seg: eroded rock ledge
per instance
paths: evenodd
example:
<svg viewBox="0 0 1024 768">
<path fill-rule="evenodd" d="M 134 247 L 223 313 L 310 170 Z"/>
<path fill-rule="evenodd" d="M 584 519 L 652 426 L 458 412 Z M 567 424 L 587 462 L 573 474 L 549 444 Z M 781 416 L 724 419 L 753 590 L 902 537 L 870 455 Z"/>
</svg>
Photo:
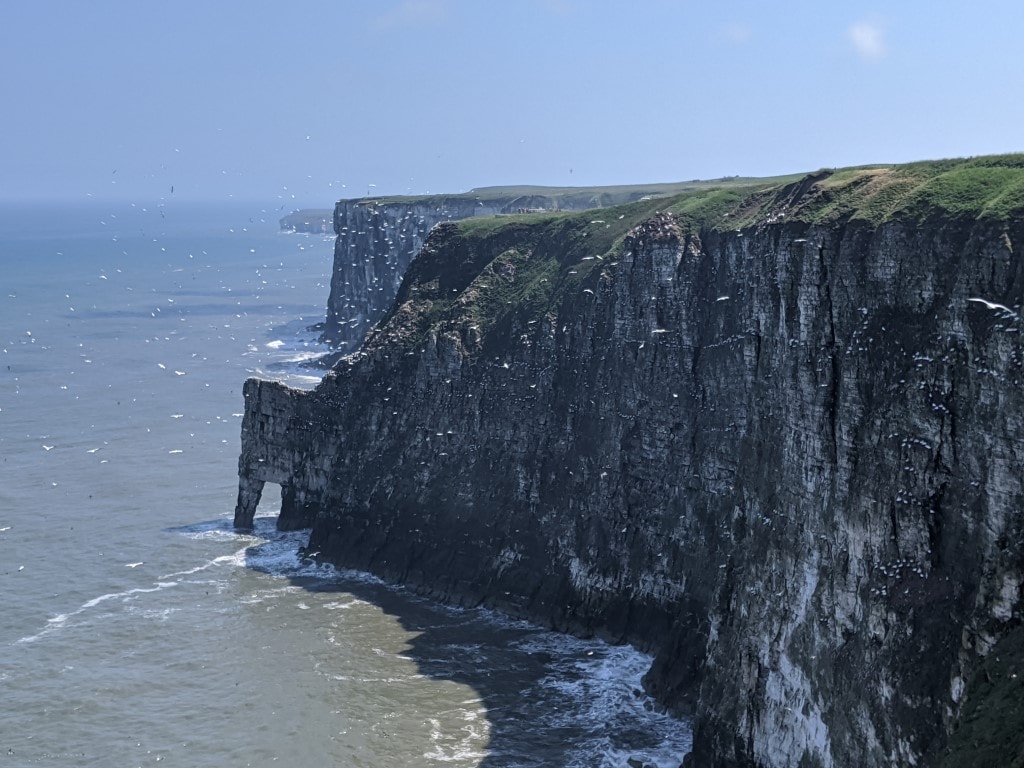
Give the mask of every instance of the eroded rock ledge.
<svg viewBox="0 0 1024 768">
<path fill-rule="evenodd" d="M 325 560 L 411 585 L 447 600 L 492 605 L 566 629 L 632 642 L 657 654 L 646 684 L 663 702 L 695 715 L 695 766 L 909 766 L 939 759 L 980 660 L 1021 621 L 1024 392 L 1020 306 L 1024 275 L 1016 244 L 1024 244 L 1021 213 L 943 207 L 933 193 L 948 169 L 936 168 L 922 181 L 907 170 L 817 177 L 762 192 L 638 203 L 601 218 L 563 216 L 530 223 L 440 225 L 410 267 L 394 304 L 359 352 L 342 360 L 312 393 L 247 381 L 237 525 L 250 525 L 264 481 L 282 483 L 282 527 L 313 526 L 309 548 Z M 869 184 L 900 191 L 875 207 Z M 992 187 L 978 186 L 977 206 L 991 205 Z"/>
</svg>

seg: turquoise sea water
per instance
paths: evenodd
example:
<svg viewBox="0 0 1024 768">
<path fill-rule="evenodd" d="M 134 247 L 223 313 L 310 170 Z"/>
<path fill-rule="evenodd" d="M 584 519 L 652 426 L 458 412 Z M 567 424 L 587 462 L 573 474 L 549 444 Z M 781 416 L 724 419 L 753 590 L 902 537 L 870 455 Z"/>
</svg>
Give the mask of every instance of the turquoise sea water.
<svg viewBox="0 0 1024 768">
<path fill-rule="evenodd" d="M 649 659 L 629 649 L 569 638 L 490 614 L 438 606 L 365 576 L 304 564 L 294 555 L 304 535 L 274 531 L 272 498 L 264 500 L 252 535 L 232 530 L 243 380 L 250 375 L 279 378 L 295 386 L 315 386 L 316 376 L 300 362 L 322 352 L 308 326 L 322 319 L 328 291 L 332 238 L 279 233 L 278 212 L 240 205 L 190 209 L 167 201 L 157 204 L 64 205 L 0 208 L 0 692 L 0 766 L 624 766 L 630 756 L 661 766 L 676 766 L 690 745 L 687 725 L 657 713 L 637 689 Z"/>
</svg>

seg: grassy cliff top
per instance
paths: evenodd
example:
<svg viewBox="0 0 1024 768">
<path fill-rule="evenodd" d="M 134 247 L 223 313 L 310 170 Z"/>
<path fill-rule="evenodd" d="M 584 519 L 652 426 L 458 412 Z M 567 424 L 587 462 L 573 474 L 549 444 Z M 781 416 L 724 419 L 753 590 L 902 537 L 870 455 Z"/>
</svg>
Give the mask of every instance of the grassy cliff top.
<svg viewBox="0 0 1024 768">
<path fill-rule="evenodd" d="M 1024 153 L 971 158 L 920 162 L 898 165 L 880 165 L 818 171 L 805 176 L 799 181 L 753 195 L 730 213 L 735 227 L 750 226 L 783 218 L 817 224 L 858 221 L 876 225 L 888 220 L 971 219 L 1005 220 L 1020 216 L 1024 210 Z"/>
<path fill-rule="evenodd" d="M 344 202 L 367 205 L 379 204 L 383 205 L 398 204 L 412 205 L 421 203 L 470 202 L 482 201 L 506 205 L 521 199 L 528 208 L 530 198 L 544 198 L 555 204 L 579 208 L 583 203 L 595 208 L 614 206 L 637 201 L 644 197 L 659 198 L 673 197 L 680 194 L 714 188 L 757 189 L 769 184 L 778 184 L 799 179 L 801 174 L 760 179 L 747 177 L 730 177 L 713 180 L 695 180 L 682 182 L 580 187 L 565 187 L 522 185 L 479 187 L 464 193 L 416 195 L 371 196 L 352 199 Z"/>
<path fill-rule="evenodd" d="M 996 222 L 1024 217 L 1024 153 L 887 166 L 826 169 L 799 176 L 757 180 L 749 179 L 694 183 L 677 194 L 641 199 L 625 205 L 585 211 L 478 217 L 439 225 L 408 271 L 393 308 L 367 341 L 369 347 L 398 342 L 418 343 L 431 333 L 477 328 L 482 335 L 489 327 L 538 321 L 567 290 L 586 288 L 592 272 L 595 276 L 615 261 L 627 237 L 677 238 L 708 229 L 728 231 L 782 224 L 831 226 L 852 223 L 873 227 L 895 219 L 913 224 L 982 219 Z"/>
<path fill-rule="evenodd" d="M 481 187 L 462 194 L 368 197 L 348 201 L 357 204 L 438 204 L 482 201 L 512 206 L 521 199 L 524 207 L 533 207 L 533 201 L 541 197 L 553 205 L 578 210 L 582 208 L 609 208 L 653 199 L 663 201 L 660 207 L 704 225 L 739 228 L 786 219 L 815 224 L 856 221 L 878 224 L 890 219 L 922 220 L 933 217 L 1008 219 L 1024 211 L 1024 153 L 888 165 L 869 165 L 766 178 L 738 177 L 672 183 L 587 187 L 503 186 Z"/>
<path fill-rule="evenodd" d="M 823 225 L 850 222 L 877 225 L 889 220 L 922 221 L 933 219 L 985 219 L 999 221 L 1024 217 L 1024 153 L 973 158 L 922 162 L 900 165 L 878 165 L 822 170 L 800 175 L 760 179 L 735 179 L 695 183 L 676 193 L 605 210 L 557 214 L 583 224 L 599 217 L 620 234 L 656 210 L 673 214 L 684 228 L 712 228 L 732 230 L 787 221 Z M 509 223 L 509 217 L 480 217 L 460 223 L 465 236 L 482 236 Z M 514 217 L 517 223 L 538 223 L 552 218 L 551 212 Z"/>
</svg>

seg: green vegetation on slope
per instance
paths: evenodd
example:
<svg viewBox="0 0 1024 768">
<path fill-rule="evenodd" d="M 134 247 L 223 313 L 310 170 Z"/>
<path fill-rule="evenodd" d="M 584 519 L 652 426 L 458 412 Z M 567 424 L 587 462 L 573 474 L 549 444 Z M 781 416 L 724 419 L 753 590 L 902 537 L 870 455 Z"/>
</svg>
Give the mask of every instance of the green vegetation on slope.
<svg viewBox="0 0 1024 768">
<path fill-rule="evenodd" d="M 797 183 L 764 192 L 747 200 L 737 220 L 739 226 L 753 226 L 782 218 L 822 225 L 850 221 L 877 225 L 889 220 L 917 222 L 932 218 L 1005 220 L 1024 213 L 1024 155 L 1014 154 L 957 160 L 934 161 L 892 166 L 870 166 L 818 172 Z"/>
<path fill-rule="evenodd" d="M 672 214 L 681 234 L 710 230 L 736 230 L 787 222 L 827 226 L 856 221 L 872 227 L 893 219 L 914 223 L 938 219 L 984 218 L 999 221 L 1024 214 L 1024 154 L 977 158 L 817 171 L 806 175 L 759 180 L 733 179 L 695 184 L 670 197 L 653 197 L 624 205 L 571 213 L 534 213 L 510 216 L 480 216 L 441 226 L 422 253 L 412 262 L 394 307 L 368 342 L 370 346 L 398 342 L 420 343 L 429 333 L 464 332 L 472 327 L 481 336 L 490 326 L 532 322 L 543 316 L 568 289 L 579 288 L 594 270 L 611 268 L 626 234 L 659 211 Z M 501 194 L 546 188 L 491 188 Z"/>
<path fill-rule="evenodd" d="M 642 198 L 666 198 L 703 190 L 727 188 L 746 189 L 758 188 L 773 184 L 781 184 L 798 179 L 802 176 L 798 174 L 760 179 L 745 177 L 731 177 L 714 180 L 695 180 L 683 182 L 581 187 L 555 187 L 522 185 L 481 187 L 459 194 L 367 197 L 359 200 L 363 203 L 400 204 L 413 204 L 427 202 L 439 205 L 451 202 L 481 201 L 503 205 L 511 205 L 522 199 L 524 207 L 530 207 L 530 198 L 544 197 L 563 207 L 577 210 L 583 206 L 598 208 L 616 206 L 638 201 Z"/>
<path fill-rule="evenodd" d="M 518 316 L 524 323 L 542 316 L 556 298 L 573 286 L 580 286 L 596 267 L 610 263 L 627 232 L 666 206 L 665 199 L 650 199 L 615 208 L 571 213 L 528 214 L 514 217 L 480 217 L 442 225 L 411 265 L 393 308 L 368 342 L 371 347 L 383 343 L 419 343 L 431 332 L 460 331 L 475 327 L 481 335 L 490 327 Z"/>
</svg>

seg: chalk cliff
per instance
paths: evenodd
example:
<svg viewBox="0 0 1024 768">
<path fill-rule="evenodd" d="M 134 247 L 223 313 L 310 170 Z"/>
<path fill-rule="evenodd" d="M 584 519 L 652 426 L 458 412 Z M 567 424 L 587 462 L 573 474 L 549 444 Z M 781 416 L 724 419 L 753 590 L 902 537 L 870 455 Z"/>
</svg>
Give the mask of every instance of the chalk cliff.
<svg viewBox="0 0 1024 768">
<path fill-rule="evenodd" d="M 1024 569 L 1024 351 L 1020 305 L 1024 290 L 1024 157 L 1007 157 L 816 173 L 790 184 L 704 190 L 593 214 L 463 221 L 436 226 L 408 269 L 395 300 L 357 353 L 342 359 L 312 393 L 254 380 L 246 382 L 236 526 L 250 526 L 264 481 L 283 485 L 282 528 L 312 526 L 309 549 L 323 560 L 376 573 L 452 601 L 492 605 L 569 630 L 631 642 L 656 653 L 645 684 L 661 701 L 695 717 L 695 766 L 914 766 L 970 754 L 982 740 L 960 716 L 999 707 L 992 690 L 1015 692 Z"/>
</svg>

